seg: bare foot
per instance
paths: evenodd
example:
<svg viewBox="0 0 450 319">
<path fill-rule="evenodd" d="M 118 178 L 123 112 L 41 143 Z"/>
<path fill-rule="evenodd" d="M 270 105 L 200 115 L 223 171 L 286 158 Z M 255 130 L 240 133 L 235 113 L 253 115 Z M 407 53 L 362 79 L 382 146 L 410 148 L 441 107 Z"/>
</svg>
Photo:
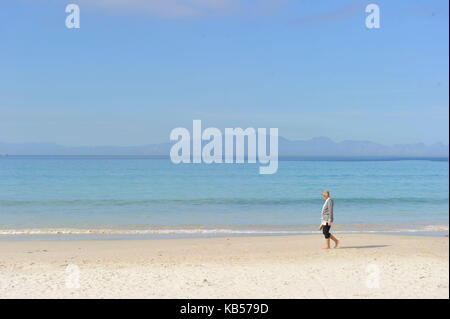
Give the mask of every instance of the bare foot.
<svg viewBox="0 0 450 319">
<path fill-rule="evenodd" d="M 330 249 L 330 247 L 324 247 L 320 249 L 327 250 L 325 249 Z"/>
<path fill-rule="evenodd" d="M 339 240 L 337 240 L 336 239 L 334 248 L 338 248 L 339 242 Z"/>
</svg>

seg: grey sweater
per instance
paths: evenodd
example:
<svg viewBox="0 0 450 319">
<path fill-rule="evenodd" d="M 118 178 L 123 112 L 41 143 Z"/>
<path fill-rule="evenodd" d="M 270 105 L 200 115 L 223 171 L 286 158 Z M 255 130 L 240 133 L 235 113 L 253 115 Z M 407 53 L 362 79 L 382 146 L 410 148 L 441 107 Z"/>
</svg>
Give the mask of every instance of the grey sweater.
<svg viewBox="0 0 450 319">
<path fill-rule="evenodd" d="M 330 198 L 329 198 L 326 203 L 322 210 L 321 219 L 322 217 L 322 222 L 326 222 L 329 221 L 333 222 L 334 221 L 333 216 L 333 206 L 334 204 L 332 199 Z"/>
</svg>

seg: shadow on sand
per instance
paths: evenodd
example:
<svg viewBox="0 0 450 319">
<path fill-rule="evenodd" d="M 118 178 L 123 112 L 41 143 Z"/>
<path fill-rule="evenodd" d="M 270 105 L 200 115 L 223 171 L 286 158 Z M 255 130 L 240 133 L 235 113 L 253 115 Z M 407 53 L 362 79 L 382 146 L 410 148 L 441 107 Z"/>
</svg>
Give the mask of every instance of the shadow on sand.
<svg viewBox="0 0 450 319">
<path fill-rule="evenodd" d="M 337 248 L 339 249 L 358 249 L 375 248 L 381 248 L 391 246 L 389 245 L 366 245 L 364 246 L 345 246 Z"/>
</svg>

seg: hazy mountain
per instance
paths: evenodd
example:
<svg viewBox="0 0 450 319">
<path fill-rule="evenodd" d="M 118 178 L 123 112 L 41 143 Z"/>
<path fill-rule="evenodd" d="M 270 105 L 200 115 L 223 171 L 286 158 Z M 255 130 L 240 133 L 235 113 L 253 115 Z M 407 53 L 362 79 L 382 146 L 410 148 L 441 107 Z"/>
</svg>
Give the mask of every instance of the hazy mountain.
<svg viewBox="0 0 450 319">
<path fill-rule="evenodd" d="M 22 143 L 18 144 L 12 143 L 4 143 L 0 142 L 0 154 L 17 155 L 168 155 L 172 144 L 170 143 L 165 143 L 136 146 L 90 146 L 68 147 L 50 143 Z"/>
<path fill-rule="evenodd" d="M 403 144 L 388 146 L 368 141 L 360 141 L 348 140 L 340 142 L 335 142 L 328 138 L 324 137 L 318 137 L 307 140 L 290 141 L 280 136 L 279 141 L 279 156 L 325 156 L 348 157 L 362 156 L 387 157 L 449 157 L 449 147 L 441 143 L 437 143 L 432 145 L 426 145 L 422 143 L 412 144 Z M 164 155 L 168 156 L 172 143 L 165 143 L 123 147 L 119 146 L 97 146 L 75 147 L 67 147 L 52 143 L 24 143 L 20 144 L 0 142 L 0 154 L 19 155 Z"/>
<path fill-rule="evenodd" d="M 290 141 L 280 137 L 279 142 L 279 154 L 283 156 L 295 156 L 299 155 L 308 156 L 337 156 L 341 157 L 352 156 L 378 156 L 401 157 L 449 157 L 449 147 L 441 143 L 430 145 L 426 145 L 422 143 L 412 144 L 401 144 L 390 146 L 380 144 L 369 141 L 360 141 L 348 140 L 340 142 L 335 142 L 328 138 L 324 137 L 313 138 L 309 140 L 299 141 Z"/>
</svg>

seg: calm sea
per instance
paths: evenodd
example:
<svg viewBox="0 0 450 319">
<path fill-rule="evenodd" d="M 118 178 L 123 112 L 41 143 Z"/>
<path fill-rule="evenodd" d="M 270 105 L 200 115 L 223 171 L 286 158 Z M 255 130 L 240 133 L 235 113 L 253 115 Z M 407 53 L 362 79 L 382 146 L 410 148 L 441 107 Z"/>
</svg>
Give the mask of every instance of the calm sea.
<svg viewBox="0 0 450 319">
<path fill-rule="evenodd" d="M 448 232 L 449 216 L 449 160 L 436 161 L 424 160 L 362 161 L 324 160 L 280 160 L 278 172 L 273 175 L 258 175 L 258 164 L 174 164 L 165 158 L 122 156 L 75 156 L 71 157 L 53 156 L 0 156 L 0 235 L 39 234 L 113 234 L 161 235 L 168 234 L 207 234 L 213 236 L 223 234 L 291 234 L 316 232 L 323 201 L 320 195 L 323 189 L 329 189 L 335 204 L 335 231 L 350 232 Z"/>
</svg>

